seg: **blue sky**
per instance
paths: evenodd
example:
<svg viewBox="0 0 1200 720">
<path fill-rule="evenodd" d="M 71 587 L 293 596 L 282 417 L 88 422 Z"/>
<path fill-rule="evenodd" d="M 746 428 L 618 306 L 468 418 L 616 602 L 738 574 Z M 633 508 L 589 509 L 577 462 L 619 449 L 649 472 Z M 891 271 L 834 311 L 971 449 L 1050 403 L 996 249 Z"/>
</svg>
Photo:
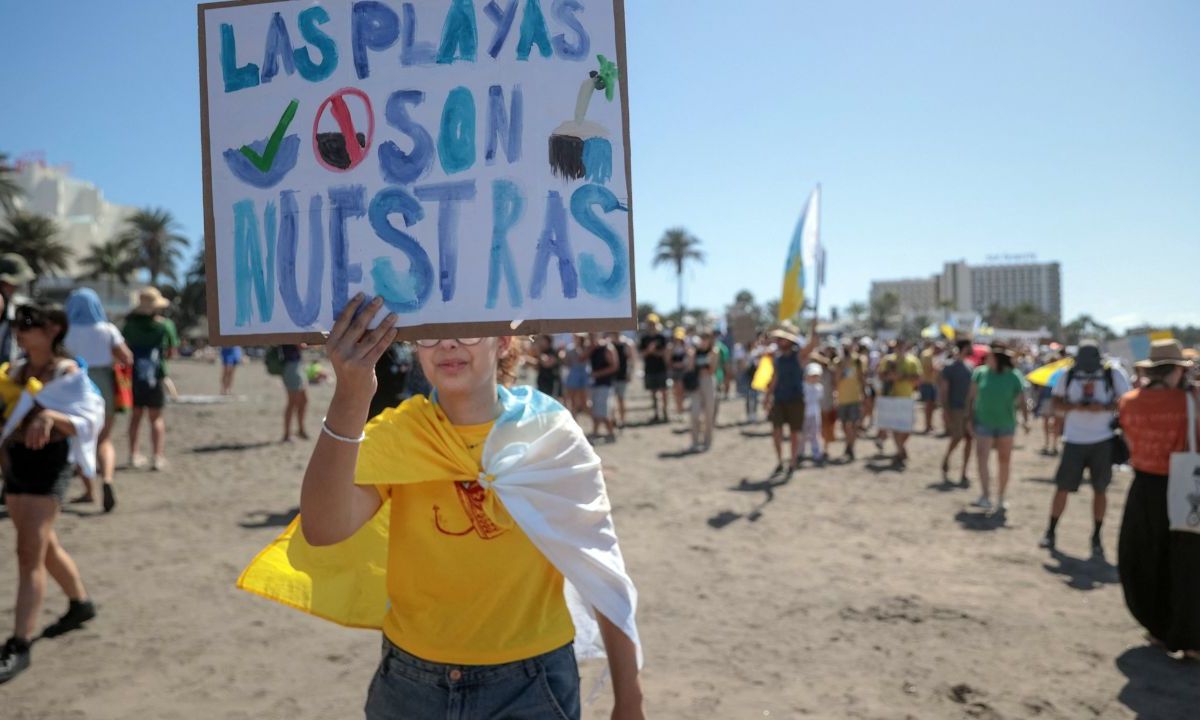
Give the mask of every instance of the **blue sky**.
<svg viewBox="0 0 1200 720">
<path fill-rule="evenodd" d="M 639 300 L 674 306 L 674 274 L 649 264 L 655 242 L 666 228 L 682 224 L 703 241 L 709 260 L 685 275 L 687 303 L 719 309 L 744 287 L 763 299 L 778 297 L 786 246 L 805 198 L 817 182 L 824 184 L 823 237 L 831 260 L 822 305 L 864 299 L 871 279 L 930 275 L 950 258 L 979 262 L 996 253 L 1031 253 L 1063 263 L 1065 315 L 1087 312 L 1114 324 L 1200 322 L 1195 292 L 1200 260 L 1200 3 L 1087 1 L 972 3 L 630 0 L 628 10 L 635 225 Z M 97 183 L 112 202 L 168 207 L 197 242 L 202 232 L 195 5 L 177 0 L 126 0 L 110 2 L 0 0 L 1 88 L 0 149 L 14 154 L 41 149 L 52 163 L 71 163 L 77 176 Z"/>
</svg>

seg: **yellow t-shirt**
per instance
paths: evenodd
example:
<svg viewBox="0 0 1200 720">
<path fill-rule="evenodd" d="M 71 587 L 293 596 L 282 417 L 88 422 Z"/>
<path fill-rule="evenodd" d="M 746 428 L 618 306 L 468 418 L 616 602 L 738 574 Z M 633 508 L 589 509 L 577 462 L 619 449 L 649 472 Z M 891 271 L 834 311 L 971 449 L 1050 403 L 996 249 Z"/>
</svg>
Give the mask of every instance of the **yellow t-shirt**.
<svg viewBox="0 0 1200 720">
<path fill-rule="evenodd" d="M 881 367 L 883 372 L 895 371 L 898 377 L 891 385 L 890 397 L 911 398 L 915 390 L 916 380 L 921 376 L 921 366 L 918 360 L 909 353 L 898 359 L 894 353 L 884 358 Z"/>
<path fill-rule="evenodd" d="M 922 373 L 922 382 L 926 384 L 931 384 L 936 385 L 938 382 L 938 374 L 935 365 L 935 357 L 936 353 L 935 348 L 930 347 L 923 350 L 920 355 L 920 361 Z"/>
<path fill-rule="evenodd" d="M 838 404 L 844 406 L 863 402 L 862 389 L 865 375 L 861 359 L 856 355 L 838 364 L 839 377 L 837 387 L 837 398 Z"/>
<path fill-rule="evenodd" d="M 575 632 L 563 595 L 563 576 L 528 539 L 497 499 L 490 519 L 484 510 L 485 489 L 475 481 L 421 483 L 405 485 L 376 484 L 358 476 L 359 484 L 375 484 L 383 499 L 391 499 L 387 578 L 390 607 L 383 626 L 388 639 L 406 652 L 432 662 L 465 665 L 498 664 L 526 659 L 557 649 L 573 640 Z M 492 423 L 455 427 L 478 464 Z M 371 443 L 386 442 L 386 434 L 375 430 Z M 379 467 L 360 458 L 359 469 Z M 372 452 L 366 443 L 360 452 Z"/>
</svg>

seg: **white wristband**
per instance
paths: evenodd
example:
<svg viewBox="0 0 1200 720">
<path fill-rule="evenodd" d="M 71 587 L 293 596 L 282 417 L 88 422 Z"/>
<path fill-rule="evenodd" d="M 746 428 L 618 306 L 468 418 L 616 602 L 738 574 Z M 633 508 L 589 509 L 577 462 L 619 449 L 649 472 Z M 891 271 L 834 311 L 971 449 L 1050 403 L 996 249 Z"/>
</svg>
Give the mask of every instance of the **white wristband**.
<svg viewBox="0 0 1200 720">
<path fill-rule="evenodd" d="M 342 436 L 332 431 L 329 427 L 326 421 L 326 418 L 322 418 L 322 432 L 335 440 L 346 443 L 355 444 L 361 444 L 366 438 L 365 431 L 356 439 Z"/>
</svg>

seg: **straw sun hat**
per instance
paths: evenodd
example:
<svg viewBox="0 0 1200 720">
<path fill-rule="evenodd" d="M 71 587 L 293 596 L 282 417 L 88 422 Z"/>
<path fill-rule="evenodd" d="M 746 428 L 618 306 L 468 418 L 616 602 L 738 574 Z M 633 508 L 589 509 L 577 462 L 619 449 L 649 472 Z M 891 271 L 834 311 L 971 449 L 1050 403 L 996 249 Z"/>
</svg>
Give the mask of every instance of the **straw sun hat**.
<svg viewBox="0 0 1200 720">
<path fill-rule="evenodd" d="M 144 314 L 151 313 L 165 309 L 170 306 L 170 301 L 166 299 L 156 287 L 151 286 L 143 289 L 138 293 L 138 300 L 136 311 Z"/>
<path fill-rule="evenodd" d="M 1187 368 L 1193 366 L 1193 361 L 1187 358 L 1179 341 L 1174 339 L 1153 341 L 1148 359 L 1137 362 L 1135 366 L 1139 368 L 1152 368 L 1167 365 L 1175 365 Z"/>
</svg>

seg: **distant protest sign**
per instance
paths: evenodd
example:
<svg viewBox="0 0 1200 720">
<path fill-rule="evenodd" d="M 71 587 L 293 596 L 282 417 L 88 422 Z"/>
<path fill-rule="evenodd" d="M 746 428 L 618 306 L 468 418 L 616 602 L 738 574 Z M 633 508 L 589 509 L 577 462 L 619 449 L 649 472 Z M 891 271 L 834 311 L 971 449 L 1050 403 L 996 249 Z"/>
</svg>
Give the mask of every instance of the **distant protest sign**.
<svg viewBox="0 0 1200 720">
<path fill-rule="evenodd" d="M 355 293 L 378 296 L 399 318 L 400 337 L 425 338 L 634 328 L 635 309 L 623 1 L 619 0 L 327 0 L 317 2 L 253 1 L 205 3 L 198 8 L 209 321 L 211 340 L 220 344 L 316 341 Z"/>
<path fill-rule="evenodd" d="M 914 428 L 914 416 L 915 402 L 910 398 L 888 397 L 878 397 L 876 401 L 876 424 L 879 429 L 911 434 Z"/>
</svg>

